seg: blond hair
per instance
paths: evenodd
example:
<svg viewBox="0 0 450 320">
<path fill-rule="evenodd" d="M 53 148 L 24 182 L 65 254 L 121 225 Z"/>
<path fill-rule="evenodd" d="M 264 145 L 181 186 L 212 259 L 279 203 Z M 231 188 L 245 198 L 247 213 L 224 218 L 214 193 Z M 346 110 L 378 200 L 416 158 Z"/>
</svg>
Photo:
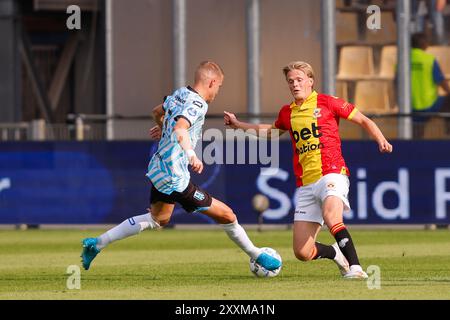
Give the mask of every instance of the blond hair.
<svg viewBox="0 0 450 320">
<path fill-rule="evenodd" d="M 302 61 L 293 61 L 295 62 L 291 62 L 283 68 L 283 72 L 286 78 L 288 73 L 293 70 L 299 70 L 303 72 L 310 78 L 314 80 L 314 71 L 310 64 L 307 63 Z"/>
<path fill-rule="evenodd" d="M 195 72 L 195 82 L 197 82 L 208 79 L 209 78 L 219 77 L 223 77 L 224 73 L 222 69 L 217 63 L 210 61 L 204 61 L 200 63 Z"/>
</svg>

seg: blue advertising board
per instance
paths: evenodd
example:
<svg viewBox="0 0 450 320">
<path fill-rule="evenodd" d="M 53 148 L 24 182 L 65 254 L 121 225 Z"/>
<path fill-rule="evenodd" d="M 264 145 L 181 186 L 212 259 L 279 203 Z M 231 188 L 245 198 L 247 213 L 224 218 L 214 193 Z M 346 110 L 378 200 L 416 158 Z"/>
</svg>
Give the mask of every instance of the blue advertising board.
<svg viewBox="0 0 450 320">
<path fill-rule="evenodd" d="M 120 141 L 114 142 L 4 142 L 0 144 L 0 224 L 85 224 L 118 223 L 131 216 L 144 213 L 149 205 L 150 185 L 146 175 L 148 160 L 157 147 L 153 142 Z M 343 153 L 351 173 L 349 199 L 352 210 L 344 215 L 346 223 L 371 224 L 393 224 L 450 223 L 450 141 L 393 141 L 394 154 L 380 154 L 374 141 L 344 141 L 342 147 Z M 291 223 L 295 206 L 296 187 L 292 169 L 292 150 L 290 142 L 282 140 L 279 147 L 279 169 L 269 175 L 262 173 L 260 164 L 207 164 L 202 175 L 192 174 L 193 180 L 211 193 L 216 198 L 226 203 L 233 209 L 241 223 L 257 223 L 257 213 L 252 206 L 251 200 L 255 194 L 263 193 L 270 199 L 270 207 L 262 214 L 266 223 Z M 200 214 L 189 214 L 177 206 L 170 223 L 215 223 L 209 218 Z"/>
</svg>

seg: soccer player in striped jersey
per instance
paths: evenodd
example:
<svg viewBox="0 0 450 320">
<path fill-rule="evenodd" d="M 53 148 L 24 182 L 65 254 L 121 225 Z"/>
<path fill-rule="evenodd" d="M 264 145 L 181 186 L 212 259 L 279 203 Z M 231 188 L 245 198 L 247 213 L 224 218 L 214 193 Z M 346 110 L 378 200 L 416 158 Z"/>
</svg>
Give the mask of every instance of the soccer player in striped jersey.
<svg viewBox="0 0 450 320">
<path fill-rule="evenodd" d="M 88 270 L 93 260 L 102 249 L 113 242 L 139 233 L 145 229 L 153 229 L 166 225 L 170 219 L 176 202 L 180 204 L 188 212 L 203 214 L 210 217 L 220 224 L 231 240 L 243 250 L 246 254 L 268 270 L 275 270 L 281 266 L 281 261 L 269 255 L 254 245 L 238 221 L 232 209 L 222 202 L 214 198 L 207 192 L 191 181 L 188 166 L 195 172 L 199 174 L 203 171 L 203 164 L 194 151 L 195 145 L 201 136 L 202 128 L 208 108 L 208 104 L 212 102 L 218 93 L 224 78 L 223 70 L 215 62 L 205 61 L 196 68 L 194 85 L 180 88 L 164 99 L 164 103 L 154 108 L 153 113 L 157 126 L 150 130 L 150 135 L 160 139 L 157 150 L 149 162 L 147 175 L 152 185 L 150 202 L 151 206 L 150 212 L 132 217 L 96 238 L 87 238 L 82 241 L 83 249 L 81 256 L 83 267 Z"/>
<path fill-rule="evenodd" d="M 272 124 L 253 124 L 239 121 L 234 114 L 225 112 L 224 119 L 225 124 L 235 129 L 251 130 L 261 136 L 270 137 L 276 132 L 278 136 L 289 131 L 293 148 L 293 164 L 297 187 L 300 189 L 294 214 L 293 248 L 296 257 L 303 261 L 325 258 L 334 260 L 345 278 L 367 278 L 367 274 L 362 269 L 350 234 L 343 222 L 343 211 L 351 209 L 348 201 L 349 181 L 349 172 L 342 155 L 338 127 L 340 117 L 349 120 L 363 127 L 377 143 L 381 153 L 392 153 L 392 147 L 375 123 L 362 114 L 354 105 L 336 97 L 318 93 L 314 89 L 314 73 L 312 67 L 307 63 L 299 61 L 289 63 L 283 70 L 294 101 L 290 104 L 282 107 L 277 120 Z M 316 241 L 317 235 L 324 221 L 337 242 L 332 245 L 326 245 Z"/>
</svg>

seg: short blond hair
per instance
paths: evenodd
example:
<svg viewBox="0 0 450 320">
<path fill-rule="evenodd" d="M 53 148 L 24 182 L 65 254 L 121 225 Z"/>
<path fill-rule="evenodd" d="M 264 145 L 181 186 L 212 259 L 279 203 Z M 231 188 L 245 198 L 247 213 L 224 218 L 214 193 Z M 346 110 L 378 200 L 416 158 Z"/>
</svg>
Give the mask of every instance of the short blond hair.
<svg viewBox="0 0 450 320">
<path fill-rule="evenodd" d="M 213 76 L 223 77 L 224 73 L 222 69 L 217 63 L 210 61 L 204 61 L 200 63 L 195 72 L 195 82 L 201 81 L 202 80 L 206 78 L 215 77 Z"/>
<path fill-rule="evenodd" d="M 303 72 L 310 78 L 314 80 L 314 71 L 310 64 L 307 63 L 302 61 L 294 61 L 292 62 L 291 62 L 283 68 L 283 72 L 286 78 L 288 73 L 293 70 L 299 70 Z"/>
</svg>

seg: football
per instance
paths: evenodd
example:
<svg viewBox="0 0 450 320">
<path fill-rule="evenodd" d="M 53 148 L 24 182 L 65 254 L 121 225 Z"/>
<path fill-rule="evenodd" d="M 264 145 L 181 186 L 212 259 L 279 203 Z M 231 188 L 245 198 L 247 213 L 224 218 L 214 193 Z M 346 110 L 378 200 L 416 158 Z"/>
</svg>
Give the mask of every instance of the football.
<svg viewBox="0 0 450 320">
<path fill-rule="evenodd" d="M 274 270 L 268 270 L 266 269 L 255 261 L 254 259 L 250 259 L 249 266 L 250 264 L 250 270 L 255 276 L 260 277 L 273 277 L 277 276 L 280 272 L 282 268 L 282 263 L 280 267 Z M 277 251 L 272 248 L 266 247 L 265 247 L 261 249 L 266 253 L 278 259 L 282 262 L 281 256 L 280 255 Z"/>
<path fill-rule="evenodd" d="M 262 194 L 256 194 L 252 199 L 252 205 L 255 210 L 261 213 L 268 209 L 269 205 L 269 201 L 268 197 Z"/>
</svg>

